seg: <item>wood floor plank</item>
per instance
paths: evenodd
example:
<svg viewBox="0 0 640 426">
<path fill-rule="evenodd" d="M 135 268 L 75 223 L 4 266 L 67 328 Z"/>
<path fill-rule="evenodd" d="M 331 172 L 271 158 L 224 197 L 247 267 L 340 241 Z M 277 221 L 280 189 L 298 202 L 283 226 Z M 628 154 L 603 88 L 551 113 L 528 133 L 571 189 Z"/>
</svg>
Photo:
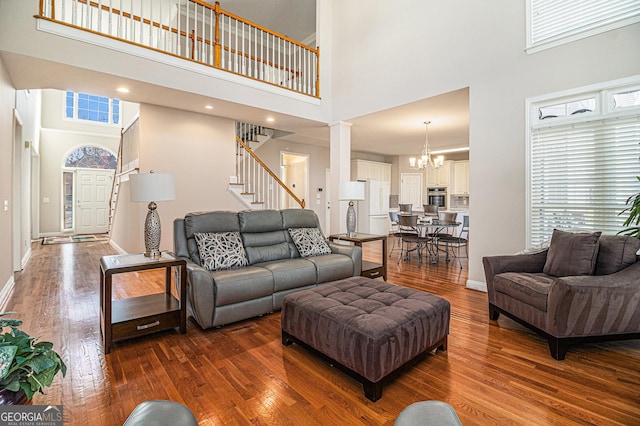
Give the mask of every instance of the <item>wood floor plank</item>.
<svg viewBox="0 0 640 426">
<path fill-rule="evenodd" d="M 397 263 L 397 250 L 388 260 L 389 282 L 436 294 L 451 301 L 451 321 L 448 351 L 428 354 L 385 386 L 382 398 L 374 404 L 365 398 L 360 384 L 297 345 L 282 346 L 280 335 L 280 312 L 204 331 L 192 321 L 188 321 L 186 335 L 168 331 L 114 344 L 111 354 L 104 356 L 99 321 L 99 257 L 117 253 L 107 242 L 52 245 L 32 244 L 32 256 L 25 269 L 15 275 L 15 288 L 4 310 L 17 311 L 26 331 L 53 342 L 70 369 L 66 378 L 58 377 L 44 395 L 35 395 L 34 404 L 63 404 L 65 425 L 121 425 L 137 404 L 150 399 L 169 399 L 188 405 L 202 425 L 320 425 L 337 424 L 392 425 L 399 412 L 413 402 L 434 399 L 451 403 L 464 425 L 504 424 L 517 425 L 640 425 L 640 340 L 571 346 L 564 362 L 551 359 L 546 340 L 506 317 L 494 322 L 488 319 L 486 294 L 466 289 L 467 259 L 462 259 L 462 270 L 456 260 L 418 266 L 417 259 Z M 114 275 L 114 299 L 163 292 L 164 270 Z M 364 258 L 375 262 L 380 255 L 379 249 L 364 247 Z"/>
</svg>

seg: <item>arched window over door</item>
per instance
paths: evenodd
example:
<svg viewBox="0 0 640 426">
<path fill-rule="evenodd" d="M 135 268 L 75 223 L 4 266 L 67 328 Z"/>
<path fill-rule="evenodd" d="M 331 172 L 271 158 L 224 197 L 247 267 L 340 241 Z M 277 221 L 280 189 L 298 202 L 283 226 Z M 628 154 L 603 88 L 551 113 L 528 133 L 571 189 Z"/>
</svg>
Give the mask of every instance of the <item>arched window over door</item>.
<svg viewBox="0 0 640 426">
<path fill-rule="evenodd" d="M 116 169 L 116 157 L 108 151 L 99 147 L 93 146 L 85 146 L 75 150 L 69 155 L 65 161 L 65 167 L 80 168 L 112 169 Z"/>
<path fill-rule="evenodd" d="M 96 146 L 84 146 L 76 149 L 69 154 L 65 160 L 63 174 L 63 226 L 65 231 L 73 230 L 77 232 L 82 231 L 78 227 L 97 232 L 106 232 L 108 220 L 104 212 L 108 212 L 108 196 L 117 161 L 115 156 L 107 150 Z M 83 216 L 88 223 L 76 224 L 74 219 L 77 215 L 73 208 L 83 206 L 84 210 Z M 77 170 L 68 169 L 81 169 L 82 177 L 78 182 Z M 83 191 L 79 192 L 76 187 L 82 183 Z M 83 199 L 89 198 L 90 202 Z"/>
</svg>

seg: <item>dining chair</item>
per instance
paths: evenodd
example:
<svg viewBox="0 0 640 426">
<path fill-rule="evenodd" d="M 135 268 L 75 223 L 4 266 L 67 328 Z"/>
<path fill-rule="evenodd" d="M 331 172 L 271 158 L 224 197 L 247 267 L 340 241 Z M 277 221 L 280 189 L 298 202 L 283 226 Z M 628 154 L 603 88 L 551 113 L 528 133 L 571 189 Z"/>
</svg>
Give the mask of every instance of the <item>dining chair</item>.
<svg viewBox="0 0 640 426">
<path fill-rule="evenodd" d="M 398 212 L 394 211 L 390 211 L 389 214 L 391 229 L 392 241 L 393 239 L 392 247 L 389 253 L 390 258 L 398 243 L 402 241 L 401 240 L 402 234 L 400 230 L 398 215 Z"/>
<path fill-rule="evenodd" d="M 424 204 L 426 205 L 423 205 L 424 212 L 424 216 L 427 217 L 438 218 L 438 205 L 428 204 Z"/>
<path fill-rule="evenodd" d="M 404 258 L 408 260 L 410 252 L 415 251 L 418 256 L 418 267 L 421 264 L 422 250 L 425 247 L 428 240 L 425 237 L 421 236 L 421 231 L 418 222 L 418 215 L 399 215 L 398 217 L 401 236 L 401 253 L 398 259 L 398 264 Z"/>
<path fill-rule="evenodd" d="M 399 207 L 401 214 L 411 214 L 412 212 L 412 210 L 413 204 L 409 203 L 410 204 L 399 204 Z"/>
<path fill-rule="evenodd" d="M 447 253 L 449 253 L 449 249 L 453 248 L 457 248 L 457 250 L 454 254 L 458 259 L 461 270 L 462 266 L 460 252 L 460 248 L 464 246 L 466 256 L 464 257 L 468 259 L 468 250 L 469 228 L 469 216 L 464 214 L 463 219 L 462 226 L 458 235 L 459 236 L 454 236 L 444 235 L 440 237 L 438 243 L 441 243 L 445 245 Z"/>
<path fill-rule="evenodd" d="M 440 221 L 447 222 L 455 222 L 457 217 L 457 213 L 455 212 L 439 212 L 438 214 L 438 218 Z"/>
</svg>

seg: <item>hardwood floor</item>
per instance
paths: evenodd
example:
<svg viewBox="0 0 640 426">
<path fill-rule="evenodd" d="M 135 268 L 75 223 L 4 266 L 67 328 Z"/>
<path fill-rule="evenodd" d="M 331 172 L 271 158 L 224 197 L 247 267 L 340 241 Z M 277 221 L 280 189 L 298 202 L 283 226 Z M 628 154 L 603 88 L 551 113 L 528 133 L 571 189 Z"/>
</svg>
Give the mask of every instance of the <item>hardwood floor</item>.
<svg viewBox="0 0 640 426">
<path fill-rule="evenodd" d="M 389 261 L 389 282 L 431 292 L 451 301 L 452 309 L 448 351 L 429 354 L 385 387 L 382 399 L 374 404 L 365 398 L 360 384 L 296 345 L 284 347 L 280 340 L 280 313 L 232 324 L 219 329 L 203 330 L 189 320 L 186 336 L 173 330 L 116 344 L 110 355 L 103 355 L 99 322 L 99 257 L 117 253 L 106 243 L 44 245 L 33 243 L 33 255 L 24 271 L 16 275 L 15 289 L 4 310 L 19 312 L 15 317 L 23 319 L 25 330 L 53 343 L 69 367 L 67 378 L 58 377 L 45 395 L 34 396 L 34 404 L 63 404 L 65 425 L 121 425 L 138 403 L 151 399 L 169 399 L 188 405 L 202 425 L 233 424 L 288 424 L 321 425 L 348 424 L 391 425 L 400 411 L 412 402 L 435 399 L 451 403 L 463 424 L 558 425 L 598 424 L 640 425 L 640 340 L 571 346 L 565 361 L 556 361 L 550 357 L 546 341 L 505 317 L 494 323 L 488 319 L 486 294 L 464 288 L 468 273 L 455 262 L 417 267 L 416 259 L 397 265 L 397 251 Z M 162 291 L 163 271 L 114 275 L 114 298 Z M 366 257 L 375 257 L 375 249 L 367 249 Z"/>
</svg>

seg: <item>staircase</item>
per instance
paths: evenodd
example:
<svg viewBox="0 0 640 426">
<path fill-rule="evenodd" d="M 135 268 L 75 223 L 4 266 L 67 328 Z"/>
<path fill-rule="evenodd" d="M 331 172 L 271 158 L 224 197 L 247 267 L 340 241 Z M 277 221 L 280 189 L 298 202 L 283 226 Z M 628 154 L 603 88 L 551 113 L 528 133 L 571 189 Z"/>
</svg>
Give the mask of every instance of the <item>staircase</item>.
<svg viewBox="0 0 640 426">
<path fill-rule="evenodd" d="M 236 173 L 229 184 L 229 191 L 249 209 L 280 209 L 285 198 L 292 198 L 301 208 L 305 208 L 305 201 L 297 197 L 255 153 L 257 149 L 273 136 L 274 130 L 247 123 L 236 122 Z"/>
<path fill-rule="evenodd" d="M 255 153 L 264 143 L 273 137 L 275 130 L 246 123 L 236 123 L 236 142 L 235 165 L 236 173 L 230 181 L 228 190 L 249 209 L 280 209 L 286 199 L 291 198 L 300 208 L 305 208 L 305 201 L 297 197 L 264 163 Z M 139 168 L 130 165 L 137 165 L 137 161 L 127 164 L 127 170 L 123 170 L 123 146 L 127 143 L 136 143 L 138 120 L 136 119 L 126 128 L 122 130 L 118 151 L 116 167 L 109 204 L 109 223 L 108 232 L 111 233 L 118 200 L 119 189 L 122 181 L 128 178 L 128 174 L 138 172 Z"/>
</svg>

